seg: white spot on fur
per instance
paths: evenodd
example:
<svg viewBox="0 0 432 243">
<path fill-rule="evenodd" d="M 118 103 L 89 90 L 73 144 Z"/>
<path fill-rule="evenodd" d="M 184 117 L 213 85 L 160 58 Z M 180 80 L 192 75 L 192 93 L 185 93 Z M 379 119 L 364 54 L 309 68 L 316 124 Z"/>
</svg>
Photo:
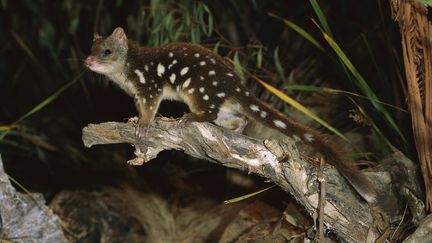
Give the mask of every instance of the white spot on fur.
<svg viewBox="0 0 432 243">
<path fill-rule="evenodd" d="M 246 96 L 249 96 L 250 94 L 247 90 L 245 93 Z"/>
<path fill-rule="evenodd" d="M 186 74 L 189 70 L 189 67 L 185 67 L 181 69 L 180 74 L 182 76 Z"/>
<path fill-rule="evenodd" d="M 173 53 L 171 52 L 169 52 L 169 57 L 173 57 Z"/>
<path fill-rule="evenodd" d="M 260 112 L 260 117 L 262 118 L 266 118 L 267 114 L 267 112 L 263 111 Z"/>
<path fill-rule="evenodd" d="M 216 62 L 212 57 L 210 60 L 214 65 Z"/>
<path fill-rule="evenodd" d="M 157 70 L 157 74 L 159 77 L 163 77 L 162 76 L 165 72 L 165 66 L 164 66 L 160 63 L 158 63 Z"/>
<path fill-rule="evenodd" d="M 146 82 L 145 78 L 143 74 L 140 70 L 136 69 L 134 71 L 138 77 L 140 82 L 140 83 L 145 84 Z"/>
<path fill-rule="evenodd" d="M 171 83 L 174 84 L 174 83 L 176 79 L 176 75 L 173 73 L 172 73 L 169 78 Z"/>
<path fill-rule="evenodd" d="M 182 87 L 185 88 L 187 88 L 189 85 L 191 81 L 191 78 L 189 78 L 183 83 Z"/>
<path fill-rule="evenodd" d="M 306 133 L 305 132 L 304 137 L 306 140 L 306 141 L 311 142 L 313 142 L 315 139 L 313 135 L 314 134 Z"/>
<path fill-rule="evenodd" d="M 227 73 L 226 75 L 232 77 L 235 75 L 231 73 Z"/>
<path fill-rule="evenodd" d="M 191 94 L 196 90 L 193 88 L 192 88 L 188 90 L 188 93 Z"/>
<path fill-rule="evenodd" d="M 259 106 L 252 104 L 251 106 L 250 104 L 250 109 L 255 112 L 258 112 L 260 110 L 259 107 Z"/>
<path fill-rule="evenodd" d="M 150 106 L 150 110 L 153 110 L 153 106 Z"/>
<path fill-rule="evenodd" d="M 202 66 L 206 65 L 206 62 L 205 61 L 202 61 L 198 64 Z"/>
<path fill-rule="evenodd" d="M 153 95 L 148 96 L 151 98 L 153 98 Z"/>
<path fill-rule="evenodd" d="M 177 60 L 173 60 L 171 64 L 169 64 L 168 69 L 171 69 L 173 65 L 175 65 L 177 62 Z"/>
<path fill-rule="evenodd" d="M 199 53 L 195 53 L 194 55 L 197 59 L 198 57 L 199 59 L 200 55 Z"/>
<path fill-rule="evenodd" d="M 286 129 L 286 124 L 283 122 L 279 120 L 274 120 L 273 122 L 275 126 L 279 128 Z"/>
<path fill-rule="evenodd" d="M 241 90 L 238 86 L 236 89 L 237 92 L 241 92 Z"/>
<path fill-rule="evenodd" d="M 149 69 L 148 65 L 144 65 L 144 68 L 147 73 L 149 70 Z"/>
<path fill-rule="evenodd" d="M 204 77 L 202 76 L 200 76 L 200 80 L 204 80 Z"/>
<path fill-rule="evenodd" d="M 212 84 L 213 86 L 217 86 L 218 82 L 217 81 L 213 81 Z"/>
<path fill-rule="evenodd" d="M 210 70 L 212 71 L 209 71 L 208 75 L 211 76 L 216 74 L 214 70 Z"/>
<path fill-rule="evenodd" d="M 209 100 L 209 97 L 206 93 L 203 97 L 203 100 Z"/>
<path fill-rule="evenodd" d="M 217 97 L 221 98 L 225 97 L 225 93 L 223 92 L 220 93 L 219 94 L 218 92 Z"/>
<path fill-rule="evenodd" d="M 142 98 L 144 99 L 142 100 L 144 105 L 146 102 L 146 98 Z"/>
<path fill-rule="evenodd" d="M 214 103 L 213 105 L 212 103 L 209 107 L 210 109 L 214 109 L 215 107 Z"/>
<path fill-rule="evenodd" d="M 204 93 L 205 89 L 204 87 L 200 87 L 199 90 L 201 93 Z"/>
</svg>

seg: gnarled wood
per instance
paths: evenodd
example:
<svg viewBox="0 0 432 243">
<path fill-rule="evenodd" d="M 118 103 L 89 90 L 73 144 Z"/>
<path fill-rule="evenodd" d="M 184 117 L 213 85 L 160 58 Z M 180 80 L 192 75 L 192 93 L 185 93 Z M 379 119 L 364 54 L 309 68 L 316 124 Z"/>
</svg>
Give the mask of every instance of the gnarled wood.
<svg viewBox="0 0 432 243">
<path fill-rule="evenodd" d="M 304 159 L 299 153 L 293 140 L 288 138 L 282 142 L 274 140 L 258 140 L 206 123 L 192 123 L 185 128 L 181 128 L 174 122 L 161 119 L 157 119 L 150 127 L 147 138 L 138 141 L 135 136 L 135 128 L 133 124 L 127 123 L 108 122 L 99 124 L 91 124 L 83 129 L 83 140 L 86 147 L 101 144 L 129 143 L 134 145 L 136 158 L 127 162 L 131 164 L 140 165 L 156 157 L 160 151 L 173 149 L 183 151 L 187 154 L 197 158 L 205 159 L 224 166 L 235 168 L 262 176 L 275 183 L 295 197 L 307 210 L 312 217 L 317 217 L 319 190 L 317 179 L 317 167 Z M 351 242 L 364 242 L 368 234 L 374 238 L 378 236 L 374 229 L 369 205 L 360 198 L 343 177 L 334 168 L 327 168 L 324 172 L 324 177 L 327 185 L 326 202 L 324 210 L 324 223 L 327 228 L 336 231 L 339 236 Z M 391 180 L 389 172 L 377 172 L 368 174 L 379 188 L 390 184 Z M 386 218 L 391 221 L 399 219 L 400 213 L 392 207 L 391 212 Z M 391 190 L 387 190 L 390 201 L 397 201 L 396 197 Z"/>
</svg>

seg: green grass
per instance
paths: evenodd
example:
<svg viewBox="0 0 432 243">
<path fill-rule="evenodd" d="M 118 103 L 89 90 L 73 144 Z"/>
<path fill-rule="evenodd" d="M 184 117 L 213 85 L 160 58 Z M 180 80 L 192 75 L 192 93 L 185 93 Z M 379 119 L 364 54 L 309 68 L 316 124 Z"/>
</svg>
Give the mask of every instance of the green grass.
<svg viewBox="0 0 432 243">
<path fill-rule="evenodd" d="M 4 78 L 0 88 L 2 105 L 0 109 L 0 151 L 8 161 L 20 162 L 27 165 L 40 162 L 47 171 L 55 167 L 74 165 L 86 168 L 90 162 L 104 155 L 109 158 L 119 157 L 117 152 L 102 147 L 98 153 L 83 149 L 80 139 L 81 130 L 87 123 L 122 119 L 136 114 L 131 100 L 116 89 L 112 89 L 95 74 L 81 72 L 83 60 L 89 52 L 92 34 L 96 31 L 103 35 L 111 32 L 115 26 L 123 26 L 130 38 L 149 46 L 178 41 L 201 43 L 231 58 L 234 69 L 244 82 L 261 94 L 264 89 L 250 78 L 255 76 L 276 95 L 309 116 L 340 137 L 344 138 L 344 132 L 359 125 L 344 117 L 347 110 L 356 109 L 369 125 L 367 133 L 372 134 L 378 151 L 372 151 L 378 159 L 386 156 L 393 146 L 407 153 L 414 148 L 410 143 L 410 135 L 404 127 L 408 118 L 398 77 L 403 77 L 398 35 L 391 35 L 393 22 L 390 17 L 377 14 L 375 2 L 341 1 L 322 1 L 312 0 L 304 2 L 268 1 L 241 2 L 236 1 L 150 0 L 137 2 L 131 1 L 100 1 L 96 2 L 64 0 L 51 2 L 39 0 L 22 2 L 1 1 L 0 27 L 6 28 L 0 34 L 0 72 Z M 313 92 L 343 97 L 341 108 L 328 116 L 325 121 L 305 107 L 303 98 Z M 381 89 L 385 85 L 392 89 Z M 367 156 L 371 153 L 358 153 Z M 54 146 L 57 150 L 49 150 Z"/>
<path fill-rule="evenodd" d="M 403 142 L 404 146 L 408 146 L 407 140 L 398 123 L 385 107 L 390 107 L 400 111 L 406 111 L 396 106 L 380 101 L 380 99 L 370 86 L 366 80 L 356 67 L 342 48 L 334 39 L 334 35 L 330 28 L 330 25 L 322 9 L 317 0 L 309 0 L 314 12 L 318 19 L 320 24 L 316 23 L 312 18 L 312 20 L 321 32 L 323 38 L 335 55 L 338 61 L 330 56 L 330 61 L 339 66 L 345 75 L 347 81 L 353 83 L 361 93 L 346 91 L 342 91 L 334 89 L 312 86 L 286 84 L 287 89 L 294 90 L 292 89 L 307 91 L 347 94 L 351 96 L 352 101 L 359 109 L 368 121 L 377 139 L 383 141 L 392 151 L 394 147 L 380 128 L 383 124 L 377 125 L 373 118 L 368 115 L 370 109 L 365 106 L 363 102 L 359 103 L 355 100 L 360 98 L 372 105 L 373 108 L 372 113 L 380 113 L 386 123 L 383 127 L 389 127 L 399 138 Z M 330 52 L 325 49 L 313 35 L 309 33 L 301 27 L 290 21 L 272 13 L 268 13 L 270 16 L 280 20 L 288 27 L 294 31 L 322 52 L 329 56 Z M 370 43 L 365 41 L 369 55 L 380 77 L 384 77 L 383 72 L 380 70 L 371 50 Z M 365 40 L 364 34 L 361 37 Z M 282 69 L 277 66 L 277 70 Z"/>
</svg>

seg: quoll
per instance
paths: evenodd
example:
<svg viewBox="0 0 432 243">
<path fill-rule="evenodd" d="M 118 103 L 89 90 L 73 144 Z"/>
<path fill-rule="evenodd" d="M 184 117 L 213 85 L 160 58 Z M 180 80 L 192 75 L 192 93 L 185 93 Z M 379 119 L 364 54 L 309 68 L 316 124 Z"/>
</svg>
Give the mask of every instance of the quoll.
<svg viewBox="0 0 432 243">
<path fill-rule="evenodd" d="M 136 133 L 140 139 L 146 136 L 148 127 L 155 117 L 161 101 L 165 99 L 181 101 L 188 105 L 190 112 L 184 115 L 180 120 L 180 124 L 184 125 L 190 122 L 213 122 L 220 126 L 240 131 L 247 123 L 247 119 L 252 119 L 289 136 L 297 136 L 307 144 L 314 147 L 328 159 L 351 184 L 367 202 L 372 202 L 376 201 L 376 192 L 368 179 L 344 155 L 340 148 L 324 135 L 312 129 L 295 122 L 258 99 L 244 87 L 230 65 L 220 56 L 212 51 L 199 45 L 183 43 L 174 43 L 156 47 L 148 47 L 140 46 L 135 42 L 129 41 L 123 29 L 117 27 L 110 36 L 104 37 L 94 34 L 91 55 L 86 58 L 85 63 L 90 70 L 105 75 L 120 87 L 134 99 L 139 115 Z"/>
</svg>

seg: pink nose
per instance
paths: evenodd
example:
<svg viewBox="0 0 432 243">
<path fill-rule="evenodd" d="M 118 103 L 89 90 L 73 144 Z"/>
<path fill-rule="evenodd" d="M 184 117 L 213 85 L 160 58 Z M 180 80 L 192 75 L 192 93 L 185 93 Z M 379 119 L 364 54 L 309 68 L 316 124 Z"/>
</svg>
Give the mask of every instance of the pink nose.
<svg viewBox="0 0 432 243">
<path fill-rule="evenodd" d="M 95 61 L 93 57 L 87 57 L 85 60 L 85 65 L 89 67 L 92 66 Z"/>
</svg>

